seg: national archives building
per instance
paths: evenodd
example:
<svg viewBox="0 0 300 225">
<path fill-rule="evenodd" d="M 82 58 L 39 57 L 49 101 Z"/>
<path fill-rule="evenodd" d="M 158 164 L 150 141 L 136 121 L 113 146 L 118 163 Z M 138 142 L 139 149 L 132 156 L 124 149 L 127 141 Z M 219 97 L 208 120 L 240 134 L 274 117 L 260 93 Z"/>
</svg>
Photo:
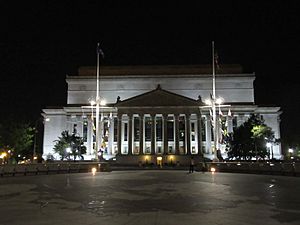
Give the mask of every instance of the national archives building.
<svg viewBox="0 0 300 225">
<path fill-rule="evenodd" d="M 66 130 L 83 138 L 87 151 L 84 159 L 94 159 L 99 153 L 106 159 L 114 158 L 119 162 L 124 164 L 141 163 L 186 163 L 192 155 L 197 159 L 204 157 L 212 159 L 215 151 L 211 109 L 203 102 L 211 97 L 212 89 L 212 69 L 210 65 L 164 65 L 142 66 L 104 66 L 100 68 L 99 91 L 101 100 L 105 100 L 106 104 L 99 107 L 99 121 L 98 131 L 95 130 L 96 112 L 96 106 L 92 103 L 96 98 L 96 67 L 80 67 L 77 75 L 67 75 L 66 80 L 68 86 L 67 95 L 67 102 L 66 106 L 43 108 L 43 115 L 45 120 L 43 148 L 43 157 L 47 158 L 50 154 L 59 159 L 53 150 L 55 142 L 62 132 Z M 218 118 L 225 120 L 225 128 L 227 133 L 233 132 L 234 128 L 246 121 L 250 114 L 259 114 L 274 132 L 276 138 L 280 138 L 280 108 L 273 106 L 259 106 L 254 103 L 254 87 L 255 73 L 244 73 L 240 65 L 222 65 L 222 68 L 217 70 L 216 79 L 216 97 L 220 97 L 224 100 L 223 106 L 218 108 Z M 274 158 L 281 158 L 281 145 L 273 145 L 268 148 Z M 225 145 L 218 141 L 222 157 L 226 159 Z M 99 132 L 99 149 L 96 150 L 96 132 Z"/>
</svg>

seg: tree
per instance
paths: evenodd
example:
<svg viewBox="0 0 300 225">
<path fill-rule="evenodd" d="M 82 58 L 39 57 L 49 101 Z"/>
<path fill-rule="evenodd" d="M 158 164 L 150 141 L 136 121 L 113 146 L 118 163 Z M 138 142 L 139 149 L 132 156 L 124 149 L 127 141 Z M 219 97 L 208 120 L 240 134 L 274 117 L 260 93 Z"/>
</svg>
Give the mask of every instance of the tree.
<svg viewBox="0 0 300 225">
<path fill-rule="evenodd" d="M 76 159 L 76 157 L 78 157 L 82 158 L 82 155 L 86 153 L 86 147 L 84 146 L 84 142 L 82 137 L 77 136 L 77 134 L 73 133 L 70 135 L 68 131 L 64 131 L 61 133 L 61 137 L 58 137 L 58 140 L 55 140 L 56 143 L 53 150 L 61 156 L 61 160 L 65 159 L 66 158 L 70 158 L 70 156 L 73 156 L 74 162 Z M 69 147 L 69 151 L 68 149 Z"/>
<path fill-rule="evenodd" d="M 18 159 L 18 155 L 24 156 L 26 157 L 30 157 L 34 154 L 33 153 L 34 128 L 29 125 L 31 124 L 24 122 L 19 122 L 12 120 L 7 120 L 6 123 L 2 123 L 0 126 L 0 147 L 3 149 L 7 149 L 11 150 L 11 158 Z"/>
<path fill-rule="evenodd" d="M 66 148 L 67 149 L 69 146 L 68 142 L 67 144 L 67 139 L 68 133 L 66 132 L 62 132 L 61 134 L 62 136 L 57 138 L 59 139 L 54 141 L 57 143 L 55 143 L 54 148 L 54 152 L 60 155 L 61 159 L 62 160 L 68 156 Z"/>
<path fill-rule="evenodd" d="M 275 143 L 279 141 L 275 139 L 274 133 L 271 128 L 264 124 L 264 120 L 258 115 L 252 114 L 246 122 L 234 130 L 232 138 L 229 145 L 228 154 L 228 158 L 235 158 L 240 159 L 249 160 L 253 158 L 266 158 L 266 156 L 270 157 L 266 144 L 267 143 Z"/>
</svg>

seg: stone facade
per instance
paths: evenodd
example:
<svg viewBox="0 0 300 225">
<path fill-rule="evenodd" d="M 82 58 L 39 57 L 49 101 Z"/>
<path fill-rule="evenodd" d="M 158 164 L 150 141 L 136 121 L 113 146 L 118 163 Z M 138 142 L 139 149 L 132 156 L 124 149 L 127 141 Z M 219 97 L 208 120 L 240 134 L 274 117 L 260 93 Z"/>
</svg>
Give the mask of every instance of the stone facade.
<svg viewBox="0 0 300 225">
<path fill-rule="evenodd" d="M 204 107 L 204 100 L 210 97 L 212 86 L 212 77 L 209 66 L 196 66 L 139 66 L 105 67 L 100 70 L 100 96 L 107 101 L 107 105 L 100 108 L 100 122 L 99 131 L 102 137 L 100 142 L 105 158 L 117 157 L 117 160 L 124 162 L 135 161 L 131 156 L 146 160 L 144 156 L 151 155 L 150 161 L 156 160 L 155 156 L 181 157 L 185 155 L 203 156 L 213 158 L 213 136 L 211 130 L 211 118 L 209 109 Z M 96 69 L 92 67 L 84 67 L 79 69 L 78 75 L 72 76 L 67 76 L 68 91 L 67 106 L 61 107 L 44 109 L 43 114 L 47 121 L 45 121 L 44 144 L 44 157 L 53 151 L 54 142 L 64 129 L 75 133 L 84 138 L 87 149 L 86 159 L 95 158 L 95 138 L 92 121 L 95 116 L 95 107 L 88 103 L 96 97 Z M 227 105 L 221 109 L 228 125 L 229 131 L 243 123 L 251 113 L 258 113 L 263 116 L 266 124 L 272 128 L 275 133 L 276 138 L 280 138 L 280 107 L 261 107 L 254 104 L 254 89 L 253 85 L 255 74 L 242 73 L 241 67 L 235 65 L 223 66 L 223 71 L 217 71 L 216 82 L 216 95 L 222 97 Z M 273 145 L 272 151 L 275 158 L 281 158 L 281 145 Z M 225 146 L 221 146 L 222 156 L 226 159 Z M 230 109 L 232 116 L 227 116 Z M 126 160 L 119 158 L 126 155 Z M 171 158 L 176 162 L 177 158 Z"/>
</svg>

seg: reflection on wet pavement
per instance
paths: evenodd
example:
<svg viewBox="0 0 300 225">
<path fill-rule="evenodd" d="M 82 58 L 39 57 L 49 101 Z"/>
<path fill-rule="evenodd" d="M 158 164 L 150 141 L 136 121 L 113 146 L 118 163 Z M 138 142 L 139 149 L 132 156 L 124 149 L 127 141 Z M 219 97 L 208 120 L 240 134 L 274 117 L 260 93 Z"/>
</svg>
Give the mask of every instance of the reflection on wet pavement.
<svg viewBox="0 0 300 225">
<path fill-rule="evenodd" d="M 63 174 L 59 175 L 6 178 L 0 179 L 0 203 L 2 215 L 11 215 L 3 218 L 0 224 L 27 224 L 116 224 L 200 224 L 262 224 L 300 224 L 300 198 L 296 190 L 300 183 L 300 178 L 274 176 L 242 174 L 210 173 L 200 173 L 188 174 L 184 171 L 119 171 L 109 173 L 83 174 Z"/>
</svg>

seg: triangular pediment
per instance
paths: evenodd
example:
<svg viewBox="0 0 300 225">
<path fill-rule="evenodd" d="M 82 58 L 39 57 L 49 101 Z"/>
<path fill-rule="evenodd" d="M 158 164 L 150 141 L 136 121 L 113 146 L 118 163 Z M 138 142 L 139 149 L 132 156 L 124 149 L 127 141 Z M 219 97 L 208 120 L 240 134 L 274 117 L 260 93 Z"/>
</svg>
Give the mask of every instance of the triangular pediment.
<svg viewBox="0 0 300 225">
<path fill-rule="evenodd" d="M 115 105 L 117 107 L 158 107 L 179 106 L 183 106 L 194 107 L 203 105 L 204 104 L 200 100 L 196 100 L 164 90 L 158 85 L 158 87 L 154 90 L 136 96 L 122 101 L 118 101 Z"/>
</svg>

